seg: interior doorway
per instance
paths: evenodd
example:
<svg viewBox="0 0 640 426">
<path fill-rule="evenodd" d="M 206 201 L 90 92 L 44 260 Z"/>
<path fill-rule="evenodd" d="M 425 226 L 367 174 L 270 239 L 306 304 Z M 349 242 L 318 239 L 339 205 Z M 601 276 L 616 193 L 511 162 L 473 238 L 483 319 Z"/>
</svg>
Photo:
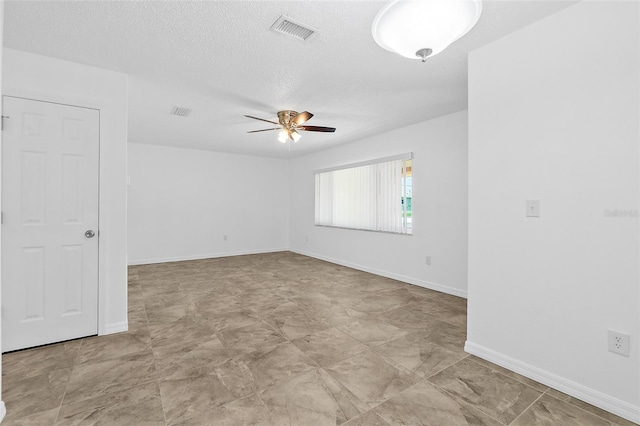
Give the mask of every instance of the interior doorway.
<svg viewBox="0 0 640 426">
<path fill-rule="evenodd" d="M 99 110 L 10 96 L 3 96 L 3 114 L 7 117 L 3 121 L 2 172 L 2 348 L 4 352 L 96 334 L 98 330 L 98 295 L 99 129 Z"/>
</svg>

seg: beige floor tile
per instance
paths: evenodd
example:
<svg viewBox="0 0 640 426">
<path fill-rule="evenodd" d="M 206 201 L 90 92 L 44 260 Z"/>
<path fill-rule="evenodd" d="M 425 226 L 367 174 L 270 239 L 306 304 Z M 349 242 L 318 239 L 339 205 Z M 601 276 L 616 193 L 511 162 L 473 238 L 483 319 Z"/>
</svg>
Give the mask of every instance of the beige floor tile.
<svg viewBox="0 0 640 426">
<path fill-rule="evenodd" d="M 428 378 L 430 382 L 445 390 L 460 400 L 498 420 L 505 424 L 509 424 L 537 399 L 542 393 L 535 389 L 467 359 L 463 359 L 450 367 Z"/>
<path fill-rule="evenodd" d="M 171 292 L 155 296 L 150 296 L 144 297 L 144 293 L 141 292 L 143 309 L 144 308 L 152 311 L 156 309 L 168 308 L 180 305 L 189 305 L 193 299 L 188 293 L 181 291 L 180 292 L 172 293 Z"/>
<path fill-rule="evenodd" d="M 392 425 L 433 426 L 451 425 L 496 426 L 501 426 L 501 423 L 482 412 L 461 404 L 450 395 L 424 380 L 393 397 L 375 408 L 374 411 L 383 419 Z"/>
<path fill-rule="evenodd" d="M 428 377 L 448 367 L 466 357 L 468 355 L 461 349 L 453 349 L 433 343 L 424 333 L 415 332 L 399 338 L 381 346 L 374 348 L 375 352 L 391 360 L 395 363 L 399 364 L 421 377 Z"/>
<path fill-rule="evenodd" d="M 528 378 L 502 367 L 480 358 L 473 355 L 469 355 L 469 360 L 473 361 L 479 364 L 491 369 L 492 371 L 500 373 L 506 376 L 514 379 L 518 381 L 534 388 L 542 392 L 544 392 L 550 388 L 534 380 Z"/>
<path fill-rule="evenodd" d="M 150 350 L 128 355 L 99 362 L 89 362 L 76 365 L 70 377 L 64 397 L 63 405 L 67 405 L 87 399 L 96 397 L 110 393 L 119 392 L 153 381 L 157 379 L 153 356 Z"/>
<path fill-rule="evenodd" d="M 301 292 L 294 296 L 289 298 L 289 300 L 309 311 L 320 311 L 328 309 L 339 308 L 341 307 L 338 300 L 329 297 L 319 292 Z"/>
<path fill-rule="evenodd" d="M 367 349 L 367 347 L 347 334 L 334 327 L 309 335 L 293 340 L 292 343 L 319 365 L 324 367 L 329 365 Z"/>
<path fill-rule="evenodd" d="M 257 390 L 262 390 L 275 384 L 289 379 L 294 376 L 306 373 L 311 371 L 317 369 L 318 365 L 291 343 L 286 342 L 276 346 L 253 352 L 244 356 L 239 359 L 250 371 L 256 386 Z"/>
<path fill-rule="evenodd" d="M 227 294 L 221 294 L 215 291 L 204 294 L 201 294 L 197 297 L 194 296 L 195 309 L 203 316 L 208 317 L 215 315 L 218 316 L 222 314 L 239 310 L 243 308 L 243 304 L 238 296 Z"/>
<path fill-rule="evenodd" d="M 418 331 L 423 329 L 430 324 L 441 319 L 432 314 L 428 307 L 425 306 L 423 302 L 416 302 L 399 308 L 384 312 L 376 317 L 401 329 L 409 331 Z"/>
<path fill-rule="evenodd" d="M 143 425 L 147 426 L 156 425 L 160 426 L 165 424 L 162 408 L 162 403 L 157 382 L 150 383 L 119 392 L 93 398 L 69 405 L 64 405 L 59 411 L 57 425 L 61 426 L 74 425 Z"/>
<path fill-rule="evenodd" d="M 368 316 L 366 313 L 354 310 L 348 307 L 335 307 L 330 309 L 318 310 L 313 310 L 309 311 L 315 318 L 324 321 L 333 326 L 338 327 L 346 326 L 360 319 Z"/>
<path fill-rule="evenodd" d="M 138 330 L 137 332 L 125 333 L 120 333 L 104 336 L 97 336 L 84 339 L 77 359 L 79 363 L 92 362 L 98 362 L 120 357 L 145 351 L 150 351 L 151 347 L 151 338 L 148 330 L 145 332 Z"/>
<path fill-rule="evenodd" d="M 180 425 L 187 426 L 237 426 L 241 425 L 264 426 L 271 426 L 275 424 L 272 419 L 272 415 L 258 396 L 254 394 L 243 398 L 205 412 L 200 413 L 189 419 L 179 422 Z"/>
<path fill-rule="evenodd" d="M 153 351 L 157 373 L 159 379 L 179 379 L 191 377 L 198 377 L 202 375 L 215 374 L 215 368 L 225 363 L 231 359 L 230 352 L 225 348 L 220 340 L 215 336 L 208 339 L 200 340 L 194 340 L 186 342 L 180 342 L 176 344 L 154 347 Z"/>
<path fill-rule="evenodd" d="M 408 332 L 384 321 L 370 317 L 361 317 L 353 319 L 349 324 L 338 325 L 338 328 L 369 347 L 374 347 L 379 346 L 406 335 Z"/>
<path fill-rule="evenodd" d="M 201 317 L 197 311 L 196 312 L 195 304 L 189 302 L 184 304 L 179 304 L 167 306 L 163 305 L 150 305 L 145 308 L 148 323 L 150 327 L 165 324 L 170 324 L 172 325 L 187 320 L 193 320 Z"/>
<path fill-rule="evenodd" d="M 63 369 L 51 370 L 41 375 L 24 378 L 20 375 L 17 376 L 9 375 L 2 377 L 2 396 L 9 418 L 17 419 L 53 409 L 59 407 L 64 395 L 65 389 L 68 385 L 72 370 L 71 368 L 65 368 Z"/>
<path fill-rule="evenodd" d="M 60 408 L 58 407 L 52 409 L 28 415 L 25 417 L 15 418 L 14 414 L 10 410 L 2 421 L 3 426 L 11 425 L 16 426 L 49 426 L 54 425 Z"/>
<path fill-rule="evenodd" d="M 549 388 L 545 393 L 548 395 L 569 403 L 588 412 L 611 422 L 617 426 L 637 426 L 637 424 L 594 406 L 585 402 L 572 397 L 554 389 Z"/>
<path fill-rule="evenodd" d="M 325 425 L 332 426 L 339 425 L 351 418 L 355 417 L 364 411 L 363 405 L 354 395 L 350 393 L 328 374 L 319 368 L 306 374 L 300 375 L 263 391 L 260 396 L 272 414 L 274 424 L 283 425 L 308 425 L 321 426 Z"/>
<path fill-rule="evenodd" d="M 37 348 L 14 352 L 2 355 L 2 376 L 11 375 L 14 379 L 23 378 L 27 378 L 41 375 L 57 369 L 69 368 L 75 364 L 82 341 L 82 339 L 69 341 Z"/>
<path fill-rule="evenodd" d="M 164 277 L 156 278 L 149 277 L 147 280 L 140 279 L 142 293 L 146 299 L 152 299 L 158 297 L 164 297 L 175 298 L 183 296 L 184 294 L 183 290 L 180 284 L 177 280 Z"/>
<path fill-rule="evenodd" d="M 356 298 L 349 303 L 349 306 L 355 310 L 372 314 L 379 313 L 402 307 L 411 303 L 420 301 L 420 299 L 406 289 L 397 289 L 388 291 L 375 292 Z"/>
<path fill-rule="evenodd" d="M 278 331 L 284 336 L 291 340 L 321 331 L 332 327 L 331 323 L 313 316 L 309 312 L 298 306 L 292 306 L 295 304 L 289 304 L 286 309 L 281 307 L 263 318 L 265 322 Z"/>
<path fill-rule="evenodd" d="M 387 362 L 370 350 L 365 351 L 327 367 L 326 371 L 330 374 L 369 408 L 373 407 L 416 383 L 418 377 Z"/>
<path fill-rule="evenodd" d="M 254 290 L 246 290 L 239 294 L 238 297 L 241 301 L 243 308 L 251 310 L 257 313 L 261 316 L 265 316 L 268 315 L 278 307 L 289 302 L 286 298 L 282 296 L 278 290 L 268 289 L 256 289 Z"/>
<path fill-rule="evenodd" d="M 374 410 L 371 410 L 359 416 L 354 418 L 343 424 L 343 426 L 390 426 L 390 424 L 380 417 Z"/>
<path fill-rule="evenodd" d="M 141 309 L 140 311 L 130 312 L 128 314 L 128 320 L 129 332 L 138 331 L 149 332 L 148 324 L 147 320 L 146 311 Z"/>
<path fill-rule="evenodd" d="M 610 422 L 578 408 L 566 402 L 561 401 L 548 395 L 544 395 L 511 424 L 514 426 L 527 426 L 531 425 L 544 426 L 554 426 L 558 425 L 567 426 L 610 426 L 615 425 Z"/>
<path fill-rule="evenodd" d="M 632 423 L 493 364 L 466 354 L 463 349 L 466 338 L 466 300 L 434 291 L 289 252 L 281 252 L 129 267 L 129 332 L 90 338 L 3 355 L 3 398 L 9 412 L 2 425 L 53 425 L 57 416 L 59 424 L 154 425 L 330 425 L 361 426 L 418 425 L 456 425 L 493 426 L 497 424 L 534 425 L 628 426 Z"/>
<path fill-rule="evenodd" d="M 222 331 L 219 334 L 220 339 L 225 347 L 231 351 L 233 355 L 243 355 L 258 351 L 266 350 L 286 341 L 286 339 L 279 333 L 265 324 L 256 324 L 240 328 Z"/>
<path fill-rule="evenodd" d="M 219 332 L 244 327 L 251 325 L 256 325 L 260 324 L 260 320 L 258 314 L 253 311 L 243 308 L 243 309 L 230 312 L 226 312 L 222 313 L 218 312 L 214 314 L 208 314 L 207 322 L 211 327 L 213 329 Z"/>
<path fill-rule="evenodd" d="M 219 380 L 216 376 L 207 375 L 195 378 L 191 378 L 171 380 L 161 380 L 159 383 L 163 406 L 166 420 L 168 424 L 173 424 L 178 423 L 236 399 L 234 395 Z"/>
<path fill-rule="evenodd" d="M 185 318 L 172 323 L 168 323 L 157 325 L 150 325 L 149 329 L 151 336 L 151 343 L 153 348 L 157 348 L 163 346 L 172 346 L 178 344 L 185 344 L 195 341 L 204 341 L 212 339 L 216 336 L 215 330 L 211 327 L 205 318 Z"/>
<path fill-rule="evenodd" d="M 258 390 L 258 385 L 256 382 L 256 377 L 252 371 L 246 363 L 240 359 L 228 359 L 223 363 L 219 364 L 214 367 L 214 372 L 219 381 L 233 394 L 235 398 L 242 398 L 254 393 Z"/>
</svg>

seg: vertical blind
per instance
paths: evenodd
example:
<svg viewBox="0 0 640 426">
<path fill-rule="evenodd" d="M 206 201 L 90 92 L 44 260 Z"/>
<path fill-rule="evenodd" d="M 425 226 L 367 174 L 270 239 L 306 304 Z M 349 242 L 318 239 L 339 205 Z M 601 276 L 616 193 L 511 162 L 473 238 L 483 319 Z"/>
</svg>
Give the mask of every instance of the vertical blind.
<svg viewBox="0 0 640 426">
<path fill-rule="evenodd" d="M 319 225 L 407 234 L 411 234 L 411 227 L 407 222 L 406 206 L 407 188 L 406 177 L 407 162 L 411 160 L 412 153 L 329 169 L 315 171 L 315 224 Z"/>
</svg>

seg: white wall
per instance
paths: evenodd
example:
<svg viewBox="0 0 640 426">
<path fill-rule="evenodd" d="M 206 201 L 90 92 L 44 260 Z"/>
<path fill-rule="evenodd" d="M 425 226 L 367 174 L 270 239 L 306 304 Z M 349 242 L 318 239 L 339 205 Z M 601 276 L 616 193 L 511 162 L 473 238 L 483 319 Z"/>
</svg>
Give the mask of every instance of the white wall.
<svg viewBox="0 0 640 426">
<path fill-rule="evenodd" d="M 463 111 L 341 146 L 291 160 L 291 208 L 290 247 L 293 251 L 460 296 L 467 296 L 467 113 Z M 314 170 L 383 157 L 413 151 L 413 220 L 414 228 L 412 236 L 314 226 Z M 427 266 L 424 259 L 428 255 L 432 256 L 432 266 Z"/>
<path fill-rule="evenodd" d="M 66 61 L 5 48 L 3 67 L 3 94 L 100 109 L 100 228 L 99 319 L 98 328 L 100 335 L 122 331 L 127 329 L 126 211 L 126 187 L 127 99 L 127 75 Z"/>
<path fill-rule="evenodd" d="M 129 189 L 129 265 L 284 250 L 288 248 L 289 187 L 288 176 L 289 162 L 285 160 L 131 143 L 129 147 L 129 173 L 131 182 Z"/>
<path fill-rule="evenodd" d="M 467 350 L 639 423 L 640 419 L 640 382 L 639 227 L 637 213 L 639 198 L 639 15 L 637 2 L 581 2 L 473 52 L 469 59 L 469 298 Z M 607 351 L 608 328 L 631 334 L 631 356 L 625 357 Z M 525 199 L 541 199 L 541 218 L 525 218 Z M 633 210 L 635 217 L 605 217 L 605 210 Z"/>
<path fill-rule="evenodd" d="M 1 335 L 2 326 L 1 321 L 1 314 L 0 317 L 0 423 L 6 414 L 6 409 L 5 404 L 1 397 L 2 385 L 2 362 L 1 358 L 2 354 L 1 343 L 2 342 Z M 4 2 L 0 2 L 0 46 L 2 46 L 3 36 L 4 10 Z M 2 75 L 3 53 L 3 49 L 0 49 L 0 93 L 2 93 Z M 2 186 L 1 178 L 2 174 L 2 169 L 1 168 L 2 162 L 1 154 L 0 156 L 0 189 Z M 0 146 L 2 146 L 2 133 L 0 130 Z M 0 101 L 0 115 L 5 115 L 1 113 L 2 108 L 2 104 Z M 0 212 L 1 210 L 1 196 L 0 198 Z M 0 300 L 0 307 L 1 305 L 1 298 Z M 1 231 L 0 233 L 0 239 L 1 237 Z M 0 283 L 0 289 L 1 287 L 1 281 Z"/>
</svg>

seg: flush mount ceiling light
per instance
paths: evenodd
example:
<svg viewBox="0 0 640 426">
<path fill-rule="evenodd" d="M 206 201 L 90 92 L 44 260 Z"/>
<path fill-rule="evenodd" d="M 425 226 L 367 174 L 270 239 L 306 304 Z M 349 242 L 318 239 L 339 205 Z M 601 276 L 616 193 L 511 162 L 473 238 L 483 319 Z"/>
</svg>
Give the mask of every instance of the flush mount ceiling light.
<svg viewBox="0 0 640 426">
<path fill-rule="evenodd" d="M 373 36 L 378 45 L 385 49 L 396 53 L 407 58 L 420 59 L 424 62 L 427 57 L 433 56 L 441 52 L 452 43 L 466 34 L 477 22 L 480 16 L 482 8 L 481 0 L 395 0 L 387 4 L 377 15 L 373 23 L 372 30 Z"/>
</svg>

